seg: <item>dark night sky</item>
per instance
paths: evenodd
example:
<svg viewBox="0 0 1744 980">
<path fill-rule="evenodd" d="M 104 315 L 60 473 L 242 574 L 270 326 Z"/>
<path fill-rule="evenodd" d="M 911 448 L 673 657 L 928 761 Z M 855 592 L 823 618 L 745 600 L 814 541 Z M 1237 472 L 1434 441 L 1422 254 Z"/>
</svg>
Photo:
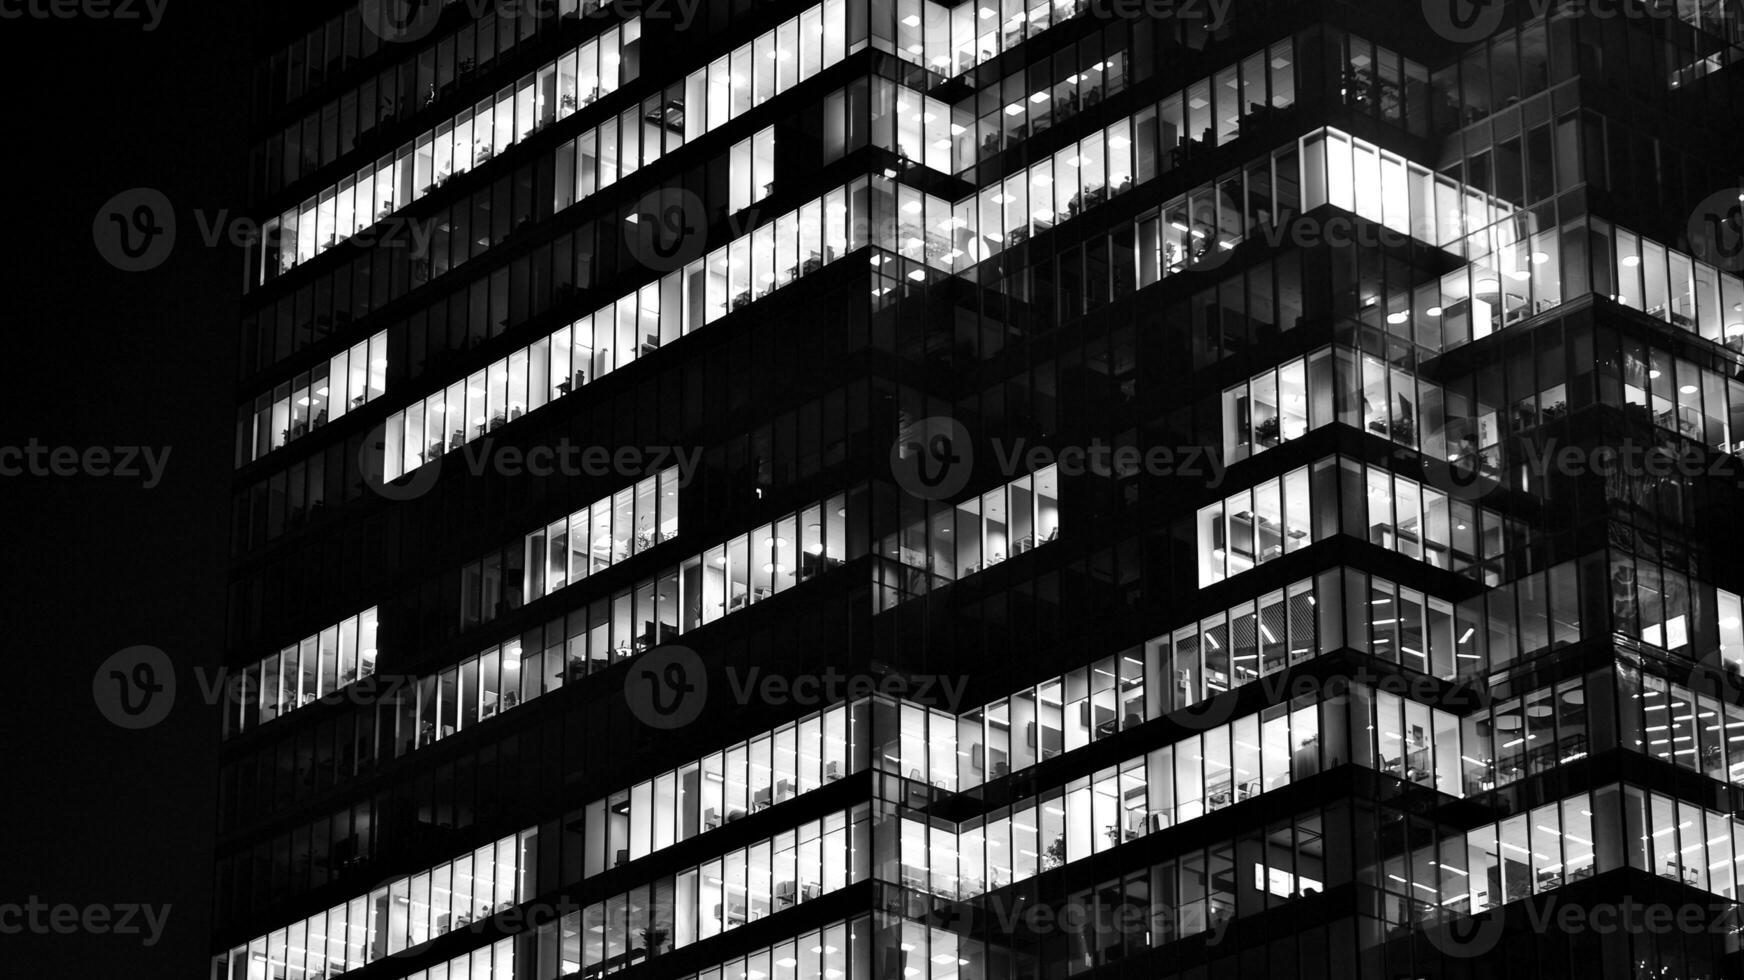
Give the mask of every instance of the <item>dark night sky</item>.
<svg viewBox="0 0 1744 980">
<path fill-rule="evenodd" d="M 146 491 L 143 478 L 0 476 L 9 601 L 0 712 L 5 739 L 5 847 L 0 852 L 0 909 L 33 896 L 50 905 L 169 904 L 163 939 L 147 949 L 143 935 L 0 935 L 0 975 L 12 977 L 202 977 L 205 971 L 218 736 L 192 670 L 219 662 L 222 630 L 240 258 L 235 248 L 204 246 L 193 213 L 241 210 L 251 3 L 169 0 L 158 29 L 147 34 L 138 22 L 0 19 L 0 91 L 7 92 L 3 250 L 6 404 L 0 415 L 0 445 L 172 447 L 161 485 Z M 92 218 L 111 195 L 140 185 L 161 189 L 174 204 L 180 229 L 170 260 L 153 271 L 128 275 L 106 265 L 93 246 Z M 120 730 L 98 713 L 92 694 L 92 674 L 109 654 L 137 643 L 163 648 L 177 664 L 177 700 L 166 722 L 144 731 Z"/>
</svg>

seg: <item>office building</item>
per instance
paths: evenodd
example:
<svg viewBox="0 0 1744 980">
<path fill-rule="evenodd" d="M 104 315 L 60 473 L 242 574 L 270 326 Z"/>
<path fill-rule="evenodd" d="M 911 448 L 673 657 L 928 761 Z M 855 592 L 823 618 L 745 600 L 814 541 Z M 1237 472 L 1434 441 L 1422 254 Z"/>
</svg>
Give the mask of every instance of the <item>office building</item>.
<svg viewBox="0 0 1744 980">
<path fill-rule="evenodd" d="M 1744 885 L 1744 616 L 1735 435 L 1744 430 L 1744 262 L 1737 261 L 1739 21 L 1719 4 L 1501 6 L 1493 26 L 1402 5 L 1252 1 L 1229 6 L 1077 0 L 443 4 L 393 12 L 366 1 L 269 12 L 254 80 L 253 209 L 268 231 L 245 269 L 228 662 L 239 679 L 225 708 L 213 976 L 241 980 L 548 980 L 579 975 L 726 980 L 1123 977 L 1734 976 L 1744 970 L 1725 912 Z M 1714 909 L 1713 927 L 1603 929 L 1598 910 L 1625 900 Z"/>
</svg>

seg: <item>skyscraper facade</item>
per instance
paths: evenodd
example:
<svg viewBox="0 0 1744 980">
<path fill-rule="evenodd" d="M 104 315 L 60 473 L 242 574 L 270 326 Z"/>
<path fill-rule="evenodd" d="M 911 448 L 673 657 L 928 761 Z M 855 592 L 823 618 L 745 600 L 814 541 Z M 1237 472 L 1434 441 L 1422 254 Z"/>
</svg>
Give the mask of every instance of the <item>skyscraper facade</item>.
<svg viewBox="0 0 1744 980">
<path fill-rule="evenodd" d="M 1744 877 L 1744 595 L 1737 446 L 1744 426 L 1744 231 L 1737 10 L 1724 4 L 1367 4 L 1281 0 L 667 0 L 363 1 L 264 12 L 249 139 L 255 242 L 245 272 L 212 976 L 232 980 L 537 980 L 610 974 L 707 980 L 1004 980 L 1069 977 L 1744 976 L 1734 908 Z"/>
</svg>

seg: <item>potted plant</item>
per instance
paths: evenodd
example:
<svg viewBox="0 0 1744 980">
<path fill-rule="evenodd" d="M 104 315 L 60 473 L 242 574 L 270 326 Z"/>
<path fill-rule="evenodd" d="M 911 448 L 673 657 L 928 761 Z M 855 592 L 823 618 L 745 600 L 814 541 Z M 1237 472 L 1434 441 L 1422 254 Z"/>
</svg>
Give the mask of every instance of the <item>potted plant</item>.
<svg viewBox="0 0 1744 980">
<path fill-rule="evenodd" d="M 1274 445 L 1279 441 L 1281 433 L 1281 420 L 1275 415 L 1262 420 L 1255 426 L 1254 431 L 1255 441 L 1267 446 Z"/>
<path fill-rule="evenodd" d="M 1063 834 L 1057 836 L 1045 849 L 1043 855 L 1043 869 L 1049 869 L 1061 866 L 1066 862 L 1066 846 Z"/>
</svg>

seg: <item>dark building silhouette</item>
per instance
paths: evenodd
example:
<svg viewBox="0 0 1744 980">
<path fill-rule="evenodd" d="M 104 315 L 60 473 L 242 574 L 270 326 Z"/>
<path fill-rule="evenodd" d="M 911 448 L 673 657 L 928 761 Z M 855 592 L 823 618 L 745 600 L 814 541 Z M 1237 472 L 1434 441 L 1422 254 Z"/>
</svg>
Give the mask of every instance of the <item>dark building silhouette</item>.
<svg viewBox="0 0 1744 980">
<path fill-rule="evenodd" d="M 1107 0 L 920 0 L 397 6 L 366 1 L 273 12 L 259 48 L 250 182 L 265 234 L 245 270 L 228 663 L 243 678 L 225 715 L 213 976 L 241 980 L 541 980 L 578 975 L 725 980 L 1126 977 L 1711 977 L 1744 975 L 1731 906 L 1744 882 L 1744 637 L 1737 458 L 1744 404 L 1736 8 L 1702 2 L 1563 10 L 1334 3 L 1130 4 Z"/>
</svg>

